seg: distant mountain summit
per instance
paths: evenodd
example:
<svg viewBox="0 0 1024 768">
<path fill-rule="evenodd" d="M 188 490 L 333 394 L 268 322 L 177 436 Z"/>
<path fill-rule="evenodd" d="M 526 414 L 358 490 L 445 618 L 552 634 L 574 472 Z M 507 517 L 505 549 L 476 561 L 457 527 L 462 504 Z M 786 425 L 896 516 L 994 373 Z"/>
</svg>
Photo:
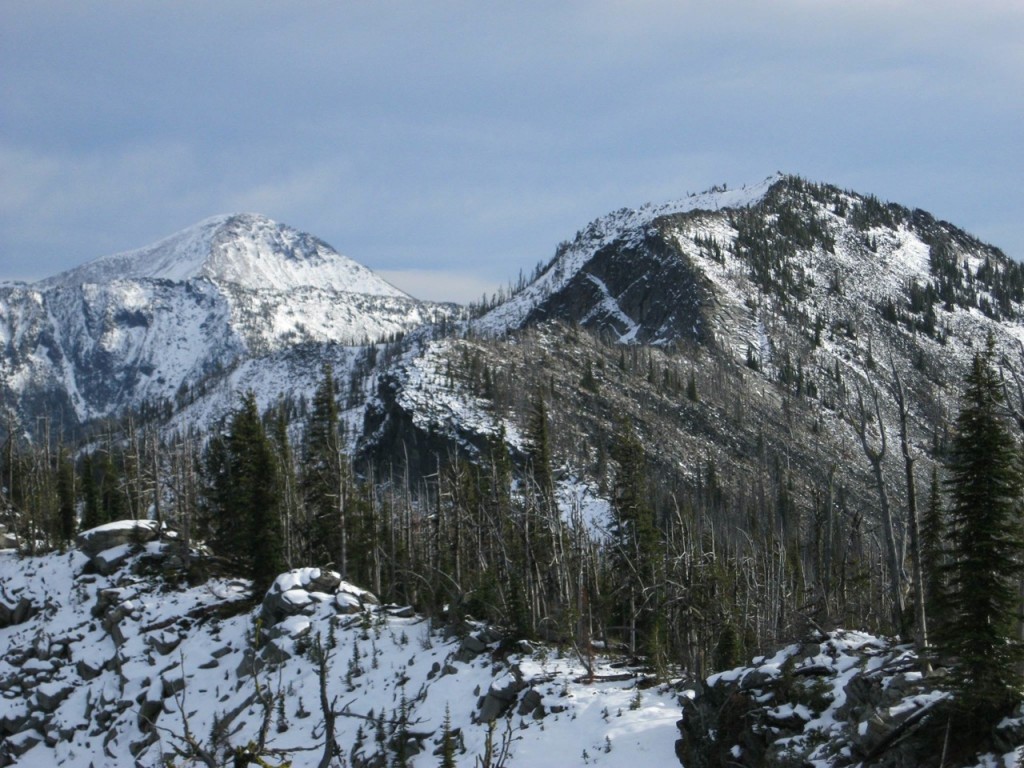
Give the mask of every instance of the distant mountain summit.
<svg viewBox="0 0 1024 768">
<path fill-rule="evenodd" d="M 331 246 L 318 238 L 257 214 L 232 214 L 212 217 L 148 246 L 99 259 L 39 282 L 46 287 L 106 283 L 124 279 L 137 280 L 150 279 L 177 282 L 203 278 L 248 289 L 285 291 L 305 287 L 311 287 L 366 295 L 411 298 L 357 262 L 336 252 Z"/>
<path fill-rule="evenodd" d="M 148 246 L 102 258 L 36 283 L 0 285 L 0 388 L 19 402 L 26 422 L 45 414 L 68 426 L 144 405 L 184 401 L 202 380 L 231 371 L 242 363 L 310 344 L 361 345 L 392 337 L 459 311 L 454 306 L 420 302 L 314 236 L 255 214 L 234 214 L 210 218 Z"/>
</svg>

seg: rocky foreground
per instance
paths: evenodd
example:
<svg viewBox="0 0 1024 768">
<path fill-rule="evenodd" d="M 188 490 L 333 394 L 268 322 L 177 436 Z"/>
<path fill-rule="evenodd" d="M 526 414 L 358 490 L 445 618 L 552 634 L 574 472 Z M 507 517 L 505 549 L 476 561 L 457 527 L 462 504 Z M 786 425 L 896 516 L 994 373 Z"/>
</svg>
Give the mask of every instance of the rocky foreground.
<svg viewBox="0 0 1024 768">
<path fill-rule="evenodd" d="M 691 768 L 778 766 L 1014 766 L 1024 752 L 1024 713 L 995 727 L 990 754 L 965 753 L 940 684 L 944 670 L 929 671 L 909 646 L 851 630 L 822 634 L 696 684 L 658 684 L 641 669 L 590 650 L 576 654 L 502 638 L 499 632 L 471 620 L 432 622 L 407 606 L 383 605 L 376 596 L 327 570 L 303 567 L 280 575 L 260 601 L 253 600 L 248 582 L 217 574 L 217 560 L 188 551 L 149 522 L 124 521 L 83 533 L 72 551 L 33 558 L 0 551 L 0 766 L 225 765 L 262 755 L 267 765 L 320 766 L 438 765 L 447 751 L 458 765 L 603 766 L 682 765 Z"/>
<path fill-rule="evenodd" d="M 469 620 L 441 628 L 406 606 L 382 605 L 374 595 L 325 570 L 304 567 L 281 575 L 261 601 L 252 601 L 247 582 L 216 575 L 216 562 L 185 552 L 179 542 L 158 539 L 155 525 L 120 523 L 84 534 L 73 551 L 31 558 L 0 552 L 0 741 L 0 766 L 91 766 L 223 765 L 261 753 L 269 765 L 437 765 L 446 746 L 459 765 L 531 765 L 671 765 L 681 696 L 677 687 L 653 684 L 640 670 L 602 658 L 567 657 L 555 650 L 501 640 L 497 632 Z"/>
<path fill-rule="evenodd" d="M 751 664 L 709 677 L 693 698 L 686 698 L 676 751 L 686 768 L 761 768 L 868 766 L 905 768 L 946 765 L 1017 766 L 1024 752 L 1024 710 L 994 727 L 989 753 L 978 755 L 963 745 L 959 725 L 951 714 L 950 695 L 941 688 L 945 670 L 930 670 L 909 646 L 856 631 L 840 630 L 788 646 L 771 657 L 757 657 Z"/>
</svg>

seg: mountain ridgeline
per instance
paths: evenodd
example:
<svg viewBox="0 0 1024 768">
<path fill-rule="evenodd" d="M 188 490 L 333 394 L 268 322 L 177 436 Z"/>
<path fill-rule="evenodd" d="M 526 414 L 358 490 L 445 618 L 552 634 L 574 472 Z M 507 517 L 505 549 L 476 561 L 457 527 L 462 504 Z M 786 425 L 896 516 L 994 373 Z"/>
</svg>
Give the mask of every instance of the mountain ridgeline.
<svg viewBox="0 0 1024 768">
<path fill-rule="evenodd" d="M 234 493 L 232 470 L 254 452 L 236 436 L 253 433 L 277 533 L 273 560 L 291 567 L 329 565 L 386 601 L 486 620 L 518 636 L 629 651 L 662 677 L 673 669 L 699 678 L 786 642 L 840 626 L 909 637 L 916 631 L 911 566 L 918 518 L 942 521 L 944 479 L 964 380 L 992 339 L 990 362 L 1001 371 L 1008 414 L 1024 414 L 1024 268 L 1000 251 L 928 213 L 781 174 L 743 189 L 723 189 L 601 217 L 558 246 L 552 260 L 502 301 L 475 309 L 416 301 L 311 236 L 250 214 L 213 218 L 147 248 L 106 258 L 35 284 L 0 284 L 0 376 L 6 528 L 11 541 L 27 552 L 62 546 L 89 509 L 94 523 L 122 517 L 157 517 L 190 541 L 216 544 L 252 524 L 220 519 Z M 273 582 L 249 544 L 219 554 L 257 584 Z M 1019 439 L 1024 417 L 1007 422 Z"/>
</svg>

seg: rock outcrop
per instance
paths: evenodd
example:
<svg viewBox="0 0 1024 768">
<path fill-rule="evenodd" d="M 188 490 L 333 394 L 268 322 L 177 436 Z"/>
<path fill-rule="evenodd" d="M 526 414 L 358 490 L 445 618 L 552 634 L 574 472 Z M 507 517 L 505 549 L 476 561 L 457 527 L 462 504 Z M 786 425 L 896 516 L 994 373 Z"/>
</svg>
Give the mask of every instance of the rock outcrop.
<svg viewBox="0 0 1024 768">
<path fill-rule="evenodd" d="M 925 666 L 911 648 L 859 632 L 839 631 L 789 646 L 770 658 L 759 657 L 750 665 L 714 675 L 694 697 L 685 701 L 676 753 L 686 768 L 764 767 L 869 765 L 893 768 L 938 764 L 942 738 L 936 714 L 949 695 L 925 674 Z"/>
</svg>

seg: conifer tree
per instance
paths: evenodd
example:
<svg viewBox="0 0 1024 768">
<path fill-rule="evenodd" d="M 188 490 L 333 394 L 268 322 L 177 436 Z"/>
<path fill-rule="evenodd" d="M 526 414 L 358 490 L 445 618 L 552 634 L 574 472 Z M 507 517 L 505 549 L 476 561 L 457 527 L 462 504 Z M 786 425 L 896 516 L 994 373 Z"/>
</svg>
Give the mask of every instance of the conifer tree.
<svg viewBox="0 0 1024 768">
<path fill-rule="evenodd" d="M 88 530 L 98 526 L 105 522 L 95 481 L 93 455 L 88 453 L 83 457 L 81 486 L 84 505 L 81 526 L 83 530 Z"/>
<path fill-rule="evenodd" d="M 99 489 L 101 508 L 101 518 L 103 523 L 124 519 L 125 515 L 125 506 L 120 487 L 120 474 L 114 460 L 112 446 L 108 446 L 103 452 L 100 467 L 101 476 Z"/>
<path fill-rule="evenodd" d="M 941 629 L 940 649 L 956 663 L 953 684 L 963 709 L 980 723 L 1009 708 L 1019 698 L 1022 681 L 1018 663 L 1024 656 L 1016 635 L 1019 597 L 1017 588 L 1024 552 L 1020 512 L 1023 479 L 1017 447 L 1006 422 L 1002 383 L 994 365 L 994 340 L 990 335 L 987 350 L 973 359 L 952 441 L 948 485 L 950 500 L 947 523 L 950 558 L 945 567 L 947 617 Z"/>
<path fill-rule="evenodd" d="M 613 489 L 612 508 L 612 564 L 619 581 L 622 608 L 630 630 L 630 647 L 633 652 L 642 651 L 650 652 L 660 647 L 657 600 L 654 591 L 658 581 L 659 539 L 653 507 L 650 502 L 643 445 L 627 425 L 623 425 L 611 450 L 611 457 L 618 465 Z"/>
<path fill-rule="evenodd" d="M 440 768 L 456 768 L 457 764 L 456 757 L 456 738 L 452 728 L 450 710 L 449 705 L 446 703 L 443 722 L 440 749 Z"/>
<path fill-rule="evenodd" d="M 306 445 L 303 480 L 303 488 L 310 517 L 309 533 L 311 561 L 333 564 L 344 576 L 348 576 L 348 548 L 345 512 L 346 478 L 339 431 L 339 408 L 335 394 L 335 382 L 331 365 L 325 364 L 323 371 L 323 377 L 316 391 L 306 427 Z"/>
<path fill-rule="evenodd" d="M 76 499 L 74 477 L 74 468 L 66 451 L 62 450 L 58 456 L 57 477 L 58 521 L 58 537 L 62 546 L 69 546 L 75 533 L 76 521 Z"/>
<path fill-rule="evenodd" d="M 244 503 L 248 504 L 248 519 L 250 538 L 247 548 L 250 573 L 257 594 L 266 589 L 277 575 L 284 570 L 283 549 L 283 533 L 280 518 L 280 497 L 277 462 L 259 416 L 254 394 L 250 391 L 243 400 L 243 407 L 234 420 L 232 434 L 232 457 L 240 480 Z"/>
<path fill-rule="evenodd" d="M 550 499 L 554 486 L 551 465 L 552 461 L 547 408 L 543 397 L 539 392 L 530 407 L 527 435 L 529 442 L 528 456 L 533 478 L 540 493 Z"/>
<path fill-rule="evenodd" d="M 235 560 L 243 572 L 253 580 L 255 593 L 260 594 L 285 567 L 283 555 L 283 534 L 280 516 L 280 499 L 277 462 L 260 418 L 254 395 L 250 390 L 243 398 L 240 408 L 233 413 L 226 436 L 213 439 L 207 449 L 207 469 L 209 480 L 208 505 L 216 548 L 223 554 Z"/>
<path fill-rule="evenodd" d="M 943 564 L 946 560 L 943 545 L 945 534 L 945 525 L 937 467 L 933 466 L 928 504 L 922 518 L 921 533 L 922 567 L 924 578 L 926 612 L 933 630 L 936 631 L 945 614 L 943 603 L 944 595 L 944 585 Z"/>
</svg>

